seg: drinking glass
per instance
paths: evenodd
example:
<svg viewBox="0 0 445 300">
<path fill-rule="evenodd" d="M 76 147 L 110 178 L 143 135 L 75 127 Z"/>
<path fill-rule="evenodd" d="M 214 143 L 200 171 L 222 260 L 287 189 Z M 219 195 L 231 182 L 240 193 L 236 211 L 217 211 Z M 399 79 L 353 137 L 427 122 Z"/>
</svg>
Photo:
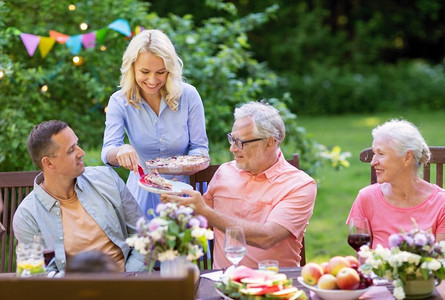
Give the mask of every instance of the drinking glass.
<svg viewBox="0 0 445 300">
<path fill-rule="evenodd" d="M 45 264 L 46 268 L 54 258 L 55 257 L 55 253 L 53 241 L 51 235 L 47 234 L 37 234 L 39 235 L 34 235 L 34 242 L 40 244 L 42 248 Z"/>
<path fill-rule="evenodd" d="M 247 251 L 246 248 L 246 243 L 243 228 L 239 226 L 230 227 L 226 228 L 225 233 L 224 248 L 225 254 L 228 260 L 231 261 L 234 267 L 237 267 L 239 262 L 243 259 Z"/>
<path fill-rule="evenodd" d="M 368 220 L 365 218 L 350 218 L 348 226 L 348 243 L 355 251 L 359 251 L 361 246 L 365 245 L 370 246 L 371 242 L 371 232 Z"/>
<path fill-rule="evenodd" d="M 33 243 L 25 244 L 19 242 L 16 248 L 16 265 L 17 263 L 16 272 L 17 276 L 22 277 L 26 277 L 34 275 L 39 274 L 45 273 L 44 260 L 41 246 L 37 243 Z"/>
</svg>

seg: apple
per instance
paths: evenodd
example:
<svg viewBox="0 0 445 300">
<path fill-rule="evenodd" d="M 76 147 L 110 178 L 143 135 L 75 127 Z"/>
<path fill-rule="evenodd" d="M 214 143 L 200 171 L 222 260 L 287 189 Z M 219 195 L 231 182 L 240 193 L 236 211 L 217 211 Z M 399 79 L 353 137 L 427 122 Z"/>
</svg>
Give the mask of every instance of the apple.
<svg viewBox="0 0 445 300">
<path fill-rule="evenodd" d="M 316 285 L 319 279 L 323 274 L 323 271 L 320 265 L 316 263 L 312 262 L 310 262 L 303 266 L 301 270 L 301 275 L 303 278 L 304 282 L 305 282 L 310 285 Z"/>
<path fill-rule="evenodd" d="M 329 274 L 330 272 L 330 267 L 329 262 L 323 262 L 319 265 L 322 267 L 324 274 Z"/>
<path fill-rule="evenodd" d="M 330 273 L 335 276 L 337 275 L 337 274 L 340 270 L 341 269 L 345 267 L 350 267 L 350 263 L 345 257 L 341 256 L 333 256 L 329 261 L 330 269 Z"/>
<path fill-rule="evenodd" d="M 355 268 L 353 269 L 357 269 L 360 264 L 358 259 L 354 256 L 350 255 L 349 256 L 345 256 L 345 258 L 349 261 L 350 265 L 350 267 Z"/>
<path fill-rule="evenodd" d="M 338 285 L 340 289 L 347 290 L 354 290 L 358 288 L 360 284 L 360 277 L 358 273 L 355 269 L 349 267 L 345 267 L 341 269 L 340 269 L 336 276 L 337 281 L 337 285 Z"/>
<path fill-rule="evenodd" d="M 325 274 L 321 276 L 318 281 L 318 288 L 323 289 L 329 290 L 338 289 L 337 280 L 335 276 L 331 274 Z"/>
</svg>

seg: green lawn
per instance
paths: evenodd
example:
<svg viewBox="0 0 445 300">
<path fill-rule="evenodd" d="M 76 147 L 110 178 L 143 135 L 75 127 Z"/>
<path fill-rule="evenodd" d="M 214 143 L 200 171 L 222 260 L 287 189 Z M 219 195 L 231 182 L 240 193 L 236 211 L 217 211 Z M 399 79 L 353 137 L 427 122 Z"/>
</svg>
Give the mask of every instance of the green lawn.
<svg viewBox="0 0 445 300">
<path fill-rule="evenodd" d="M 358 190 L 368 184 L 370 179 L 370 169 L 369 164 L 362 163 L 359 159 L 359 154 L 361 150 L 371 145 L 372 141 L 371 131 L 376 125 L 392 118 L 403 118 L 412 122 L 419 127 L 429 146 L 445 145 L 445 135 L 442 128 L 445 124 L 445 112 L 424 113 L 418 112 L 405 112 L 401 113 L 392 113 L 360 115 L 314 117 L 298 116 L 298 125 L 306 128 L 309 137 L 324 145 L 329 146 L 339 145 L 343 151 L 349 151 L 352 155 L 349 159 L 351 164 L 349 168 L 337 171 L 325 166 L 318 171 L 322 181 L 318 190 L 314 213 L 307 228 L 306 239 L 306 249 L 307 260 L 320 262 L 332 256 L 354 254 L 353 249 L 346 243 L 347 231 L 345 221 Z"/>
</svg>

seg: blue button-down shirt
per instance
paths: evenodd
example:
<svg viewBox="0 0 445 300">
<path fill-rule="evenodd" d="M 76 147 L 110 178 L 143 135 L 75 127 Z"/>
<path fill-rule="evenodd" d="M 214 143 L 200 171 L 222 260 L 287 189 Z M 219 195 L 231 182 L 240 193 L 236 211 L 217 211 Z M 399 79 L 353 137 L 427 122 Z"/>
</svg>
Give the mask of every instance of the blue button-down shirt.
<svg viewBox="0 0 445 300">
<path fill-rule="evenodd" d="M 115 92 L 111 97 L 108 104 L 106 115 L 106 126 L 104 134 L 104 142 L 101 154 L 102 161 L 108 165 L 107 153 L 111 150 L 124 144 L 124 137 L 126 133 L 131 145 L 135 148 L 140 160 L 140 165 L 144 166 L 146 161 L 160 157 L 167 157 L 187 154 L 192 155 L 197 154 L 208 155 L 208 141 L 206 133 L 204 109 L 202 101 L 196 89 L 187 83 L 182 83 L 182 94 L 179 100 L 179 106 L 177 111 L 172 111 L 162 98 L 160 105 L 159 115 L 157 115 L 146 102 L 142 101 L 139 110 L 127 104 L 126 96 L 120 91 Z M 159 195 L 147 192 L 139 187 L 137 183 L 140 178 L 132 172 L 130 172 L 127 184 L 145 214 L 150 207 L 154 209 L 159 202 Z M 175 176 L 176 179 L 185 182 L 189 181 L 189 176 Z"/>
<path fill-rule="evenodd" d="M 125 271 L 144 271 L 144 257 L 126 244 L 125 239 L 137 232 L 136 223 L 143 215 L 142 211 L 122 180 L 112 168 L 106 167 L 86 167 L 84 173 L 76 178 L 75 191 L 79 201 L 86 211 L 114 244 L 122 250 L 125 260 Z M 65 270 L 66 264 L 66 259 L 62 221 L 62 216 L 59 202 L 42 189 L 40 183 L 44 180 L 43 173 L 39 173 L 34 182 L 34 190 L 22 201 L 14 215 L 13 224 L 14 233 L 19 242 L 28 243 L 32 242 L 34 235 L 39 234 L 50 235 L 54 241 L 55 259 L 55 265 L 50 265 L 49 269 Z"/>
</svg>

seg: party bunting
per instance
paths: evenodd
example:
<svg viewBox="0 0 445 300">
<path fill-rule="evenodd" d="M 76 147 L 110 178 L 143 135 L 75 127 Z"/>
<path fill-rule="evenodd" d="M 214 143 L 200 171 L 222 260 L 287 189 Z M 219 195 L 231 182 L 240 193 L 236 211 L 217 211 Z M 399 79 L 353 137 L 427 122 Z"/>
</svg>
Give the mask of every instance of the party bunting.
<svg viewBox="0 0 445 300">
<path fill-rule="evenodd" d="M 89 48 L 94 48 L 95 46 L 96 40 L 96 36 L 95 32 L 91 32 L 91 33 L 84 34 L 82 37 L 82 43 L 84 47 L 84 48 L 88 49 Z"/>
<path fill-rule="evenodd" d="M 39 50 L 42 58 L 45 58 L 53 46 L 55 42 L 55 41 L 53 38 L 49 37 L 40 37 Z"/>
<path fill-rule="evenodd" d="M 78 54 L 81 50 L 82 39 L 82 35 L 74 35 L 76 36 L 71 36 L 66 42 L 65 44 L 69 47 L 72 55 L 74 55 Z"/>
<path fill-rule="evenodd" d="M 108 25 L 109 28 L 114 30 L 125 35 L 125 36 L 130 37 L 131 35 L 131 31 L 129 23 L 126 20 L 122 19 L 118 19 Z"/>
<path fill-rule="evenodd" d="M 63 44 L 68 40 L 70 36 L 53 30 L 50 30 L 49 33 L 51 38 L 55 39 L 58 43 Z"/>
<path fill-rule="evenodd" d="M 29 55 L 32 57 L 40 41 L 40 37 L 32 34 L 25 33 L 21 33 L 20 36 L 27 50 Z"/>
<path fill-rule="evenodd" d="M 103 43 L 106 36 L 109 30 L 109 28 L 103 28 L 96 31 L 96 39 L 99 44 L 101 44 Z"/>
<path fill-rule="evenodd" d="M 20 33 L 20 36 L 30 56 L 33 56 L 38 45 L 42 58 L 45 58 L 52 48 L 56 41 L 60 44 L 64 44 L 69 48 L 72 55 L 77 55 L 82 50 L 82 44 L 85 49 L 93 48 L 98 44 L 103 44 L 106 36 L 110 29 L 114 30 L 124 35 L 128 38 L 132 38 L 132 33 L 130 27 L 129 22 L 124 19 L 117 19 L 106 27 L 89 33 L 71 36 L 52 30 L 49 31 L 49 37 L 42 37 L 27 33 Z M 141 26 L 137 26 L 135 29 L 135 35 L 146 29 Z"/>
</svg>

